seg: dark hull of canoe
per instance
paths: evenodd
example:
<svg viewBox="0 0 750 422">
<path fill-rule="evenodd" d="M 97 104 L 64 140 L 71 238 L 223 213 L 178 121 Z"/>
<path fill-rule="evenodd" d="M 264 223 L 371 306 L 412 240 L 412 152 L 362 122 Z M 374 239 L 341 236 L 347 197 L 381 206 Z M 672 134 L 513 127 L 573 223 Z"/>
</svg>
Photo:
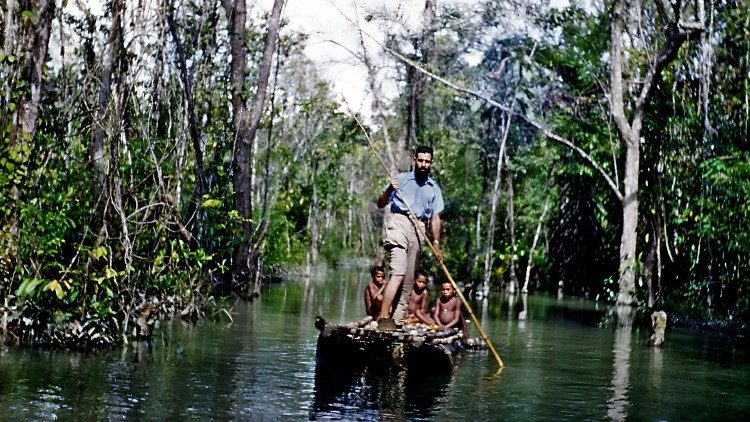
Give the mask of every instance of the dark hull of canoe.
<svg viewBox="0 0 750 422">
<path fill-rule="evenodd" d="M 413 336 L 403 332 L 391 332 L 360 328 L 353 324 L 340 325 L 326 324 L 322 328 L 318 338 L 316 354 L 316 364 L 319 369 L 331 371 L 368 368 L 372 370 L 380 370 L 407 369 L 414 372 L 422 372 L 434 374 L 445 374 L 451 372 L 458 354 L 463 346 L 459 336 L 452 337 L 444 335 L 439 338 L 433 338 L 421 336 Z"/>
</svg>

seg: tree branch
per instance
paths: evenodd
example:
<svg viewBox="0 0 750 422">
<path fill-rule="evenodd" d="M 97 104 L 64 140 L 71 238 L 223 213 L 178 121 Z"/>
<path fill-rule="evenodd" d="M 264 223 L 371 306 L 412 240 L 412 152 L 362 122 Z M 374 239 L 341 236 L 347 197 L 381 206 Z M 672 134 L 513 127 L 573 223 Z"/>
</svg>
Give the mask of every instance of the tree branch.
<svg viewBox="0 0 750 422">
<path fill-rule="evenodd" d="M 624 1 L 615 1 L 612 20 L 610 54 L 611 58 L 610 81 L 610 107 L 611 113 L 620 134 L 621 140 L 626 143 L 639 142 L 636 137 L 632 136 L 633 132 L 632 128 L 626 118 L 624 109 L 622 67 L 622 37 L 623 25 Z"/>
<path fill-rule="evenodd" d="M 697 0 L 696 21 L 686 23 L 682 21 L 681 12 L 672 20 L 668 26 L 666 40 L 665 44 L 657 53 L 646 74 L 640 94 L 635 104 L 635 111 L 633 119 L 632 130 L 636 133 L 640 133 L 645 105 L 647 104 L 653 93 L 656 85 L 656 81 L 659 77 L 666 66 L 673 61 L 680 48 L 691 35 L 700 32 L 704 29 L 703 6 L 703 0 Z M 615 48 L 614 43 L 615 31 L 613 26 L 613 49 Z M 685 27 L 687 31 L 683 30 Z"/>
<path fill-rule="evenodd" d="M 514 111 L 510 108 L 494 100 L 485 94 L 478 91 L 462 87 L 423 68 L 419 64 L 397 52 L 379 43 L 378 43 L 383 49 L 397 58 L 402 61 L 413 67 L 420 72 L 437 81 L 455 90 L 480 99 L 495 107 L 500 109 L 509 114 L 517 116 L 541 132 L 547 137 L 570 148 L 600 173 L 616 197 L 621 201 L 624 199 L 622 194 L 612 179 L 600 165 L 588 154 L 570 141 L 556 134 L 541 124 L 523 114 Z"/>
</svg>

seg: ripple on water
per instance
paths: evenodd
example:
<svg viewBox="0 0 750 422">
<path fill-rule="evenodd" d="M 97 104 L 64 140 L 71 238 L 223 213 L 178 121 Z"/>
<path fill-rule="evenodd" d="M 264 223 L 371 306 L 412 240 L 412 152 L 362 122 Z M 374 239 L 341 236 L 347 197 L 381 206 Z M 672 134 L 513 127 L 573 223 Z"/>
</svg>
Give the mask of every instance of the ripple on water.
<svg viewBox="0 0 750 422">
<path fill-rule="evenodd" d="M 27 399 L 28 401 L 26 405 L 17 407 L 13 409 L 21 419 L 32 420 L 57 420 L 61 411 L 69 408 L 61 394 L 62 388 L 56 385 L 50 385 L 39 389 L 29 395 Z"/>
<path fill-rule="evenodd" d="M 258 304 L 237 305 L 233 325 L 222 323 L 185 327 L 178 325 L 162 332 L 150 345 L 82 358 L 61 352 L 49 353 L 11 349 L 0 357 L 0 420 L 105 420 L 176 420 L 187 419 L 210 420 L 464 420 L 601 420 L 610 417 L 637 420 L 686 420 L 720 415 L 726 420 L 748 420 L 750 366 L 733 351 L 713 360 L 706 357 L 716 349 L 705 349 L 703 338 L 673 334 L 662 351 L 645 348 L 643 333 L 633 332 L 630 344 L 611 330 L 597 328 L 577 320 L 565 320 L 565 312 L 544 313 L 550 301 L 528 295 L 528 319 L 521 325 L 507 314 L 487 313 L 484 327 L 508 366 L 498 377 L 495 363 L 487 352 L 466 353 L 450 377 L 443 379 L 415 379 L 403 376 L 380 376 L 368 371 L 338 378 L 316 374 L 315 355 L 317 332 L 312 325 L 314 311 L 339 317 L 337 322 L 354 320 L 361 311 L 361 291 L 369 277 L 365 276 L 362 283 L 334 280 L 303 289 L 289 282 L 265 292 Z M 565 307 L 567 302 L 552 301 L 556 307 Z"/>
</svg>

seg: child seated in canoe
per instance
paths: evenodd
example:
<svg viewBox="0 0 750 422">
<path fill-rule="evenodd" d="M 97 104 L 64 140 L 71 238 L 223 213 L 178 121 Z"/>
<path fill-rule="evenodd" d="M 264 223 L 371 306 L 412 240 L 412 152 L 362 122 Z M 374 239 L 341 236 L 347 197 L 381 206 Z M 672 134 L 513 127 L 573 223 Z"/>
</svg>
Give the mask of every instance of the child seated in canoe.
<svg viewBox="0 0 750 422">
<path fill-rule="evenodd" d="M 463 332 L 466 337 L 467 331 L 460 300 L 456 296 L 456 292 L 452 284 L 448 281 L 444 281 L 441 285 L 441 295 L 435 305 L 432 317 L 439 330 L 446 330 L 459 327 Z"/>
<path fill-rule="evenodd" d="M 370 272 L 372 278 L 371 283 L 367 285 L 364 291 L 364 299 L 366 314 L 376 319 L 378 318 L 381 310 L 383 298 L 383 291 L 386 284 L 385 279 L 385 272 L 382 266 L 374 266 Z"/>
<path fill-rule="evenodd" d="M 407 315 L 404 320 L 404 324 L 410 324 L 423 323 L 433 327 L 434 323 L 427 313 L 425 313 L 425 309 L 428 302 L 428 289 L 427 291 L 428 276 L 424 271 L 419 270 L 415 273 L 414 286 L 412 291 L 410 294 L 407 311 Z"/>
</svg>

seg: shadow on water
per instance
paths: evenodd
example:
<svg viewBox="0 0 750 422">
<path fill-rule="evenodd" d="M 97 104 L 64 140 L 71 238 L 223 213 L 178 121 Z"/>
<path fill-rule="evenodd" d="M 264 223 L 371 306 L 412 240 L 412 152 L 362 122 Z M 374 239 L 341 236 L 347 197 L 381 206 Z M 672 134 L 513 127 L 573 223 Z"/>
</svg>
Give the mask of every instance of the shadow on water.
<svg viewBox="0 0 750 422">
<path fill-rule="evenodd" d="M 316 366 L 314 397 L 310 415 L 310 420 L 329 419 L 356 419 L 401 420 L 425 420 L 434 418 L 437 414 L 438 404 L 448 391 L 451 381 L 452 375 L 434 375 L 416 371 L 406 371 L 396 367 L 382 367 L 368 366 L 339 368 Z"/>
</svg>

